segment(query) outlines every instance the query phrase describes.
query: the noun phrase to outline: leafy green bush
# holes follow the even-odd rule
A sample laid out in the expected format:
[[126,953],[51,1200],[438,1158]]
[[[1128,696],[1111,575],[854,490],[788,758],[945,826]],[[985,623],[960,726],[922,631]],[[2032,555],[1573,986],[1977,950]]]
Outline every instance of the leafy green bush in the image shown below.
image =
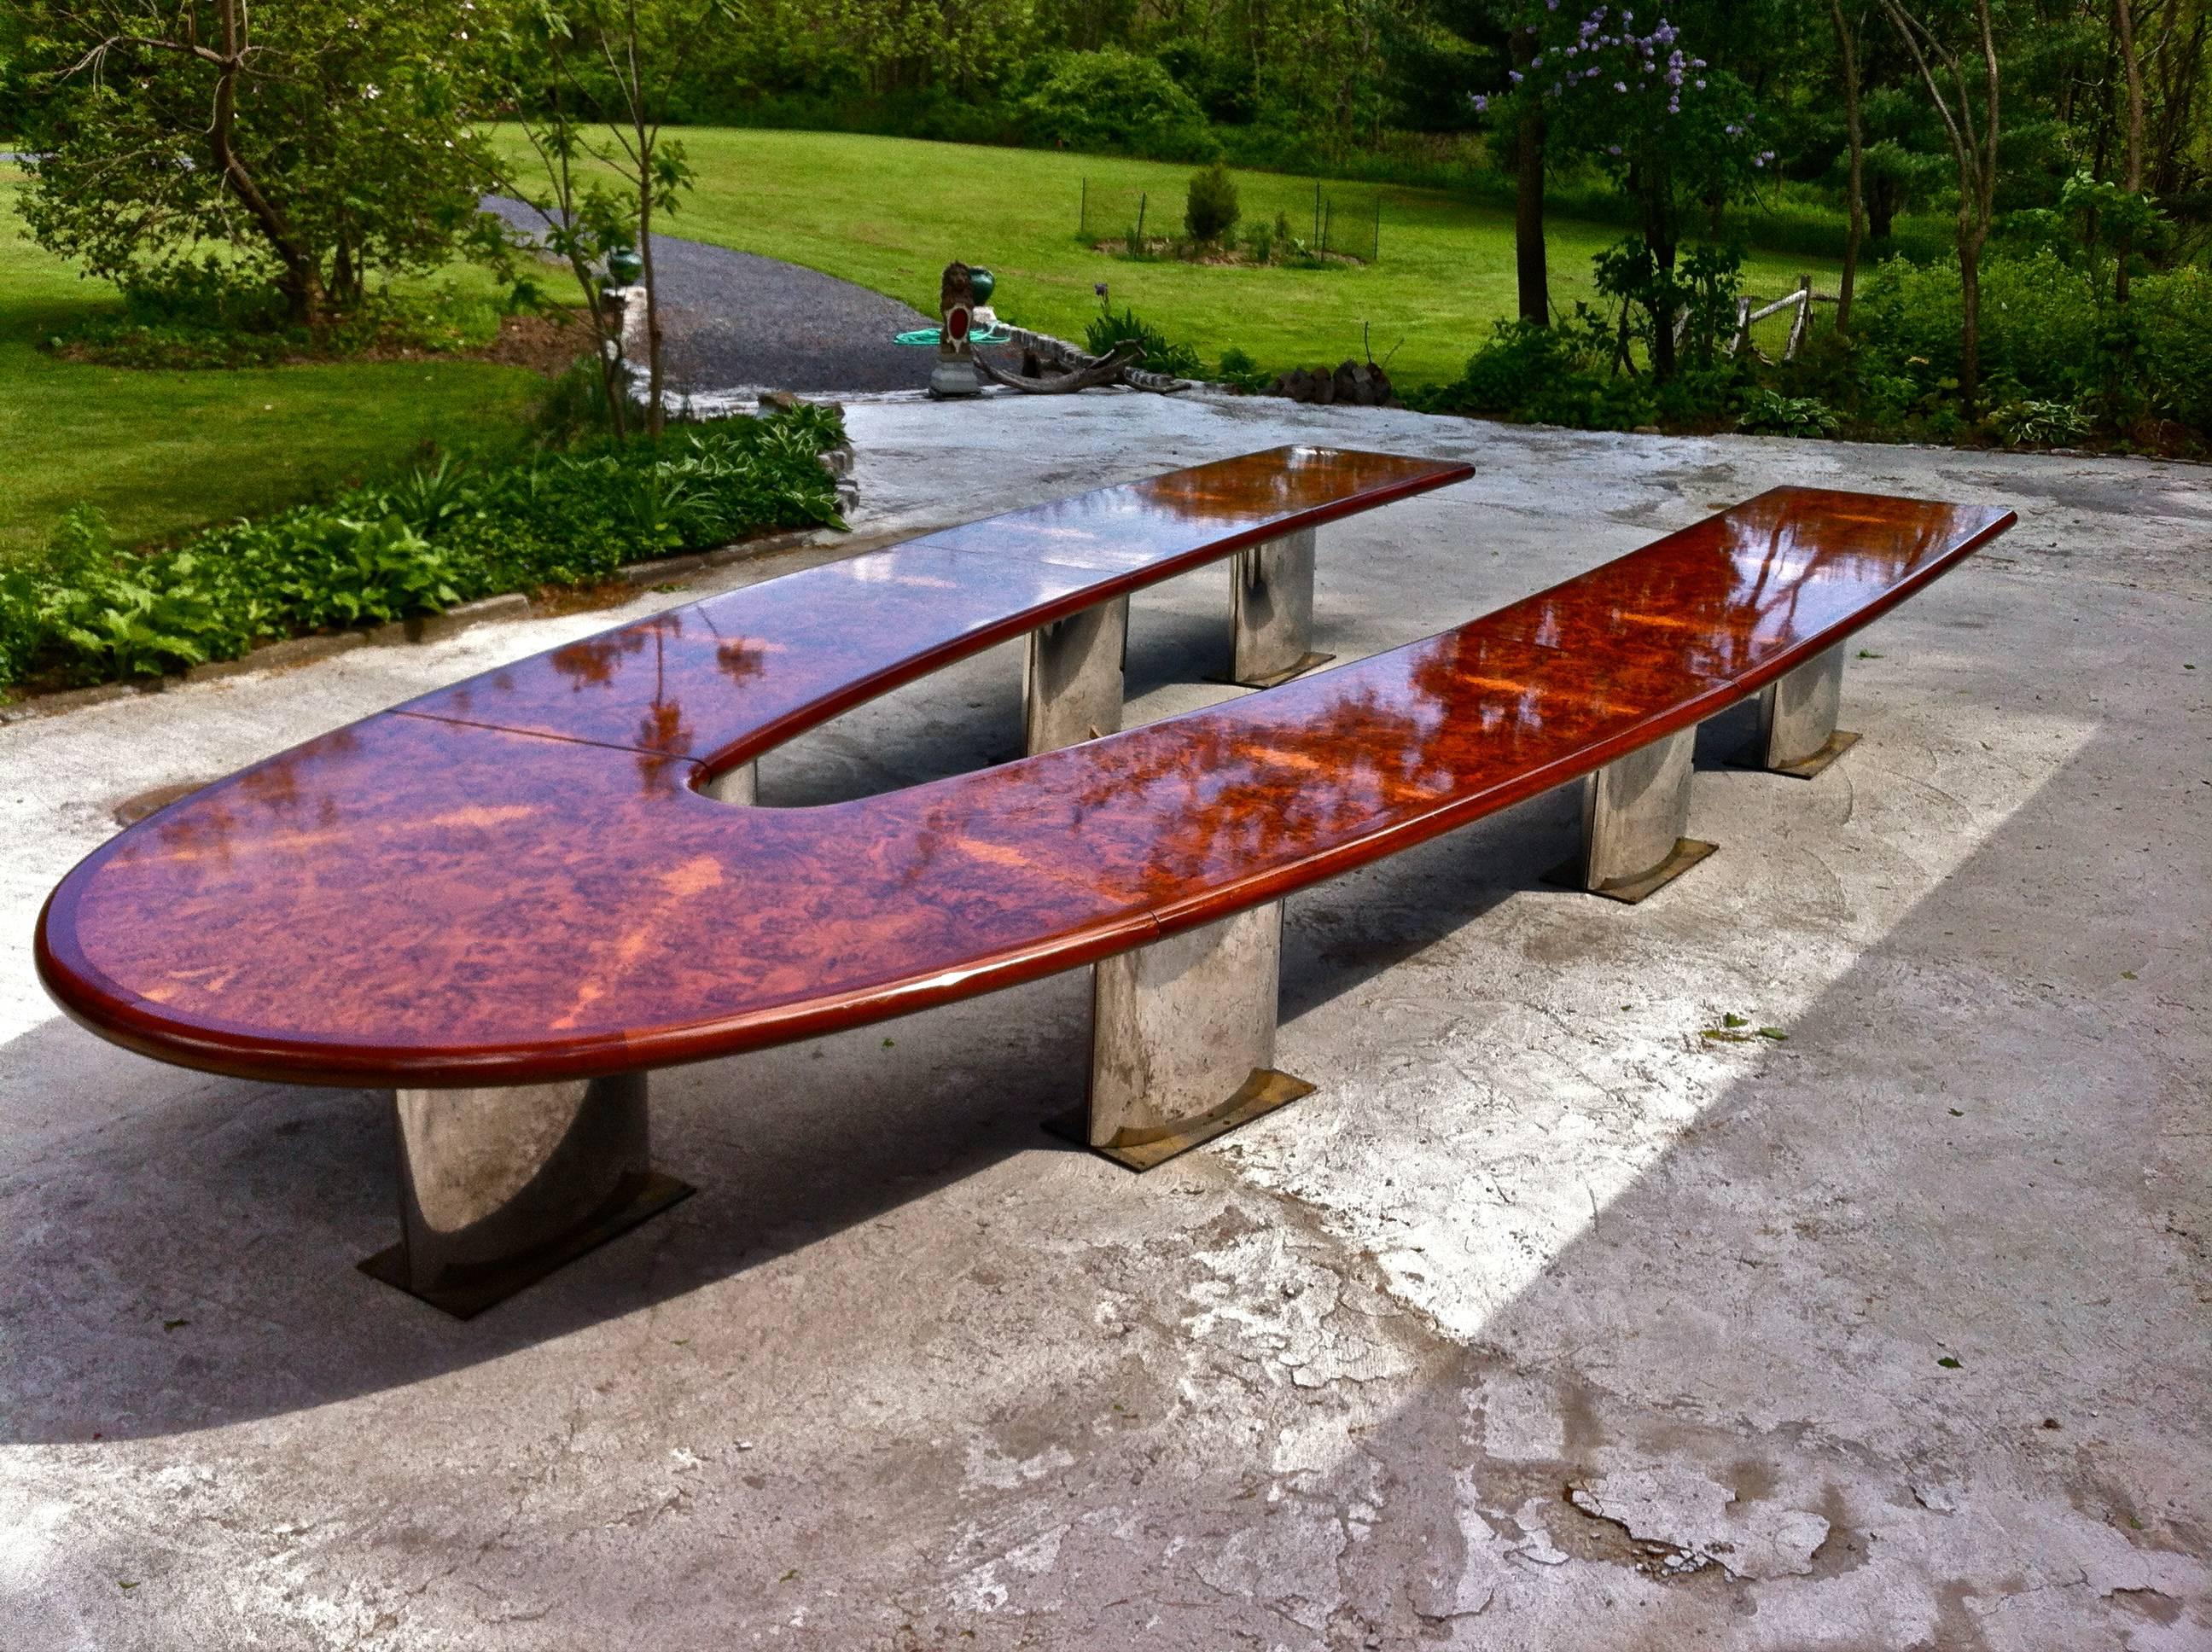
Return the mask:
[[[2203,435],[2212,434],[2212,274],[2193,265],[2138,278],[2128,306],[2114,304],[2096,273],[2045,248],[1990,258],[1982,280],[1982,370],[1989,397],[2000,410],[2036,404],[2071,408],[2087,424],[2077,434],[2027,437],[2027,440],[2069,442],[2102,428],[2115,435],[2130,436],[2144,416],[2174,421]],[[1925,435],[1943,440],[1964,424],[1954,404],[1960,354],[1961,288],[1955,262],[1917,266],[1893,259],[1871,272],[1862,289],[1853,323],[1860,349],[1861,416],[1871,419],[1908,407]],[[2001,434],[2028,415],[1994,423]]]
[[1059,52],[1045,54],[1019,109],[1024,131],[1035,142],[1095,151],[1121,152],[1170,160],[1210,160],[1219,149],[1198,104],[1155,59],[1115,47],[1095,52]]
[[1085,348],[1091,355],[1103,356],[1121,343],[1134,340],[1141,345],[1141,353],[1135,365],[1146,370],[1176,377],[1197,377],[1202,371],[1202,362],[1194,347],[1169,340],[1158,328],[1139,318],[1131,308],[1126,307],[1119,315],[1104,310],[1085,325]]
[[758,527],[841,525],[834,483],[815,455],[843,438],[836,410],[807,406],[762,417],[678,425],[659,440],[602,441],[511,465],[469,466],[445,459],[387,485],[349,489],[328,505],[310,505],[207,531],[175,547],[138,556],[118,553],[96,513],[82,507],[63,519],[41,556],[0,566],[0,685],[33,679],[63,683],[158,675],[204,661],[236,657],[267,638],[403,619],[495,592],[605,580],[623,562],[726,541]]
[[1756,388],[1749,393],[1736,427],[1744,432],[1798,437],[1824,437],[1835,435],[1843,422],[1836,410],[1816,397],[1788,397],[1769,388]]
[[2008,446],[2067,446],[2085,439],[2092,430],[2092,421],[2080,408],[2069,402],[2021,399],[2011,401],[1994,410],[1990,416],[1990,426]]
[[1260,367],[1255,359],[1241,349],[1231,347],[1223,352],[1219,360],[1217,380],[1248,393],[1255,393],[1265,388],[1274,377]]
[[1544,384],[1579,371],[1565,337],[1552,329],[1518,319],[1494,323],[1493,337],[1470,358],[1461,379],[1443,392],[1449,400],[1439,410],[1511,415],[1534,398]]
[[1194,173],[1188,183],[1185,218],[1185,228],[1194,241],[1206,244],[1217,241],[1232,229],[1241,217],[1237,190],[1224,165],[1218,161]]
[[[2016,386],[2022,396],[2072,400],[2097,388],[2100,325],[2095,296],[2085,275],[2045,250],[2024,258],[1991,258],[1982,270],[1981,369],[1986,380]],[[1865,277],[1855,301],[1853,329],[1879,369],[1911,377],[1925,390],[1957,377],[1961,356],[1962,289],[1956,261],[1917,265],[1896,258],[1880,264]]]
[[2134,286],[2130,312],[2138,332],[2137,360],[2147,385],[2153,412],[2212,436],[2212,271],[2200,266],[2185,266],[2165,274],[2138,278]]
[[1628,305],[1632,335],[1650,351],[1656,336],[1656,316],[1665,309],[1678,362],[1705,367],[1717,361],[1735,332],[1736,300],[1741,289],[1741,247],[1733,245],[1698,244],[1684,250],[1672,270],[1662,270],[1642,236],[1632,234],[1593,258],[1594,283],[1601,295]]
[[1461,380],[1419,398],[1427,411],[1492,413],[1521,421],[1588,428],[1631,428],[1650,422],[1656,415],[1647,386],[1642,380],[1613,377],[1607,364],[1603,320],[1579,305],[1575,318],[1558,328],[1542,328],[1519,319],[1494,323],[1492,338],[1471,357]]

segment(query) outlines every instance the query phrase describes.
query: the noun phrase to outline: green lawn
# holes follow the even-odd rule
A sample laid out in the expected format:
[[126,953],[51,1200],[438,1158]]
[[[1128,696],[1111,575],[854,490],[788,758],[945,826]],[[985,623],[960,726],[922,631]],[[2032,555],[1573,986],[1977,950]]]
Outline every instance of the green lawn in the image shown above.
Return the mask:
[[[1510,216],[1425,190],[1382,189],[1382,258],[1372,265],[1315,270],[1130,262],[1088,249],[1075,236],[1079,192],[1088,179],[1097,226],[1126,216],[1139,191],[1149,191],[1148,225],[1179,226],[1189,167],[843,135],[692,128],[682,133],[701,181],[670,230],[821,269],[933,311],[938,270],[954,256],[990,265],[1000,276],[996,306],[1007,318],[1076,337],[1095,309],[1094,282],[1213,360],[1237,345],[1271,368],[1332,362],[1360,351],[1362,323],[1401,384],[1447,380],[1515,301]],[[126,543],[163,538],[202,523],[281,506],[401,460],[426,440],[466,445],[514,430],[540,385],[529,372],[464,361],[368,363],[191,373],[125,370],[62,362],[36,343],[114,303],[112,293],[28,242],[13,210],[20,171],[0,165],[0,556],[39,542],[64,509],[87,501],[106,513]],[[1556,301],[1588,295],[1589,256],[1619,236],[1609,227],[1555,222],[1549,233]],[[1311,224],[1313,179],[1239,173],[1245,215]],[[1808,266],[1832,285],[1832,270],[1794,255],[1752,259],[1749,290],[1778,295]],[[1365,185],[1326,185],[1341,216],[1357,219],[1377,193]]]
[[35,346],[40,340],[116,306],[111,288],[88,281],[27,240],[14,207],[19,170],[0,166],[0,557],[40,542],[60,513],[84,501],[106,512],[125,543],[162,538],[202,523],[291,503],[351,477],[397,464],[425,440],[450,442],[505,435],[525,417],[544,382],[527,370],[463,361],[366,363],[231,371],[147,372],[64,362]]
[[[1382,257],[1374,265],[1319,270],[1127,262],[1078,244],[1079,194],[1088,179],[1094,228],[1115,234],[1141,190],[1150,193],[1147,227],[1179,233],[1190,167],[849,135],[693,128],[680,132],[700,180],[667,232],[798,262],[896,296],[933,314],[939,270],[953,257],[989,266],[1000,278],[994,306],[1007,319],[1074,338],[1097,308],[1093,283],[1108,282],[1116,308],[1126,301],[1170,336],[1195,343],[1211,364],[1225,347],[1240,346],[1267,368],[1330,363],[1359,354],[1364,321],[1378,359],[1397,346],[1390,371],[1404,384],[1455,378],[1472,348],[1516,308],[1511,215],[1423,190],[1382,187]],[[1547,235],[1555,303],[1589,296],[1589,257],[1623,233],[1612,226],[1554,222]],[[1315,180],[1267,173],[1236,173],[1246,218],[1285,213],[1300,234],[1310,234]],[[1807,269],[1832,289],[1836,269],[1795,253],[1749,259],[1747,291],[1778,297]],[[1377,191],[1371,185],[1325,184],[1341,219],[1361,220]]]

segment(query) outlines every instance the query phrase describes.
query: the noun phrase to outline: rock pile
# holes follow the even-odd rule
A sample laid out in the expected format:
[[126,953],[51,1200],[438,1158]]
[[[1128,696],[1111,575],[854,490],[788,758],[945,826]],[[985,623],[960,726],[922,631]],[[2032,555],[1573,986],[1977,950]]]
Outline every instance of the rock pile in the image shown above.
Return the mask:
[[1278,376],[1264,392],[1303,403],[1382,407],[1400,406],[1387,374],[1379,365],[1347,359],[1333,370],[1298,368]]

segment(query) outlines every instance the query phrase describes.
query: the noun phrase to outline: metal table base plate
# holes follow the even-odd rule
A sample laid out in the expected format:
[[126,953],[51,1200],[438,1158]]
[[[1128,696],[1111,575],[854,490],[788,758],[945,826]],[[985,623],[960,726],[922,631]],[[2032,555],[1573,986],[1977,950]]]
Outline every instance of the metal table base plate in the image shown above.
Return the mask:
[[1764,746],[1757,740],[1733,753],[1728,760],[1731,767],[1808,780],[1822,773],[1861,738],[1857,732],[1838,730],[1832,733],[1825,744],[1811,754],[1795,762],[1770,767],[1764,759]]
[[388,1247],[357,1264],[361,1271],[460,1320],[470,1319],[693,1194],[696,1188],[662,1172],[649,1171],[627,1191],[583,1222],[549,1242],[495,1263],[447,1268],[435,1285],[420,1290],[410,1285],[404,1242]]
[[1335,653],[1308,652],[1293,665],[1283,670],[1253,678],[1240,678],[1233,675],[1233,670],[1204,674],[1204,680],[1218,683],[1260,689],[1265,689],[1278,686],[1329,662],[1338,657]]
[[1273,1069],[1255,1069],[1248,1081],[1221,1108],[1200,1119],[1189,1121],[1182,1128],[1152,1139],[1094,1146],[1089,1140],[1089,1107],[1080,1105],[1046,1121],[1043,1127],[1053,1134],[1083,1146],[1135,1172],[1146,1171],[1315,1091],[1316,1085]]
[[1672,853],[1657,865],[1643,873],[1589,887],[1585,884],[1584,859],[1581,852],[1542,875],[1544,882],[1630,904],[1638,903],[1716,851],[1716,843],[1680,837]]

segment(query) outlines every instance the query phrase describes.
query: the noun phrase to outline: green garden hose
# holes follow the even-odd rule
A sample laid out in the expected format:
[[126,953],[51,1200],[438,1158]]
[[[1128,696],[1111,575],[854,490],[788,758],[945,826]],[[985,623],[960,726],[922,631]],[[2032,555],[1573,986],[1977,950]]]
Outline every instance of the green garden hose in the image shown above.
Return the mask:
[[[934,347],[940,343],[941,328],[932,327],[908,331],[896,335],[893,342],[899,345]],[[971,334],[969,342],[972,344],[1000,344],[1012,342],[1011,333],[996,327],[984,332]]]

